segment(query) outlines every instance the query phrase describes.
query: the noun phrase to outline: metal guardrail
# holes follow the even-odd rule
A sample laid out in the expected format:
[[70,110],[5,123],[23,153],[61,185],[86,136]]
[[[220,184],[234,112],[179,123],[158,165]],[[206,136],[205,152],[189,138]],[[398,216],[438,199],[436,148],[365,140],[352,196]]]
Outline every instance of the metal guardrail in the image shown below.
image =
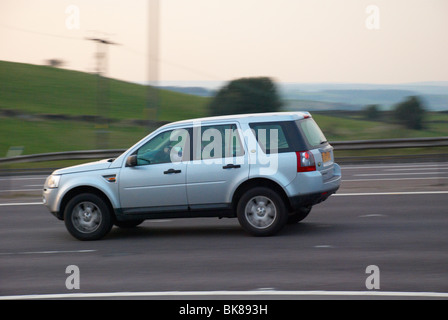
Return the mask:
[[[336,151],[353,150],[385,149],[404,148],[435,148],[448,146],[448,137],[438,137],[434,138],[423,138],[401,139],[368,140],[350,141],[342,141],[330,142]],[[125,149],[113,149],[111,150],[98,150],[76,151],[49,153],[18,156],[6,158],[0,158],[0,164],[38,162],[65,160],[103,159],[116,157],[125,151]]]
[[370,140],[349,141],[335,142],[331,142],[332,146],[337,150],[358,150],[381,149],[411,148],[423,148],[432,147],[430,148],[448,146],[448,137],[436,137],[434,138],[421,138],[399,139]]
[[122,149],[113,149],[111,150],[97,150],[75,151],[64,152],[48,153],[29,155],[18,156],[6,158],[0,158],[0,164],[17,163],[42,162],[52,161],[67,160],[76,160],[95,159],[99,159],[112,158],[116,157],[126,150]]

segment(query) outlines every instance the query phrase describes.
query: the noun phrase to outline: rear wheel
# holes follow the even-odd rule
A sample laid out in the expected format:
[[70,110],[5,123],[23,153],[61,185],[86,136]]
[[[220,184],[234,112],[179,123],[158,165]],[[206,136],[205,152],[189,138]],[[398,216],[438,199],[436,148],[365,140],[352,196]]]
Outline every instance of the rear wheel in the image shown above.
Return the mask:
[[117,227],[122,228],[132,228],[136,227],[142,223],[143,223],[144,220],[131,220],[127,221],[117,221],[114,223]]
[[109,208],[103,199],[94,194],[81,194],[76,196],[68,202],[64,215],[65,226],[71,235],[80,240],[97,240],[102,238],[111,230],[113,223]]
[[309,207],[304,207],[300,208],[291,214],[288,218],[288,224],[294,224],[298,223],[306,218],[310,212],[312,208],[312,206],[307,206]]
[[274,191],[265,187],[258,187],[249,190],[240,199],[237,206],[237,214],[239,222],[244,229],[251,234],[257,236],[270,236],[279,232],[284,226],[287,220],[287,213],[285,205],[281,197]]

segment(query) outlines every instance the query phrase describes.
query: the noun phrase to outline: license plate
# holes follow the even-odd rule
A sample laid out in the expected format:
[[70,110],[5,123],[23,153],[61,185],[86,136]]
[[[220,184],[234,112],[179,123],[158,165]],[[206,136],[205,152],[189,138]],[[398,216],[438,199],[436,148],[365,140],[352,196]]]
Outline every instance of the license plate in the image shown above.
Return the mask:
[[331,152],[323,152],[322,155],[322,161],[325,163],[331,161]]

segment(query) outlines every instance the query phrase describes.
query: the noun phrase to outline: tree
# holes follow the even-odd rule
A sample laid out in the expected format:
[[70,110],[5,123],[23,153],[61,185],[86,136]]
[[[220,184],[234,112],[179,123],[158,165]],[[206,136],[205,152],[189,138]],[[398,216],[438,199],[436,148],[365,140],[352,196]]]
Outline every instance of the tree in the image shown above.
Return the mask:
[[45,61],[46,65],[57,68],[60,67],[61,67],[66,63],[63,60],[59,59],[49,59]]
[[243,78],[231,81],[231,82],[219,90],[208,106],[209,112],[212,115],[221,115],[236,114],[251,113],[272,112],[279,111],[282,105],[281,100],[277,92],[276,86],[270,78],[264,77],[260,77],[258,78]]
[[411,129],[419,130],[423,129],[423,122],[425,114],[425,110],[420,100],[417,96],[412,96],[407,98],[404,102],[397,104],[394,111],[394,117],[397,122],[405,126],[406,128]]
[[381,118],[381,112],[379,108],[379,105],[373,104],[372,105],[368,105],[364,110],[364,115],[367,120],[377,120]]

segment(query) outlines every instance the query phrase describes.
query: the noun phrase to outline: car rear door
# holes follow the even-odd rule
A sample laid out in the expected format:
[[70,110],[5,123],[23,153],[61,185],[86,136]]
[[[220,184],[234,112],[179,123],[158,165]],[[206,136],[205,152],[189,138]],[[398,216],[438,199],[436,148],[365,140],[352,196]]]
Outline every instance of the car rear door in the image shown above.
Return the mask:
[[249,164],[247,160],[248,156],[244,146],[240,128],[237,123],[227,123],[225,124],[216,124],[197,126],[193,127],[193,160],[188,164],[187,173],[187,193],[189,206],[192,210],[199,209],[208,209],[225,208],[230,205],[232,196],[234,191],[241,181],[246,180],[249,174]]

